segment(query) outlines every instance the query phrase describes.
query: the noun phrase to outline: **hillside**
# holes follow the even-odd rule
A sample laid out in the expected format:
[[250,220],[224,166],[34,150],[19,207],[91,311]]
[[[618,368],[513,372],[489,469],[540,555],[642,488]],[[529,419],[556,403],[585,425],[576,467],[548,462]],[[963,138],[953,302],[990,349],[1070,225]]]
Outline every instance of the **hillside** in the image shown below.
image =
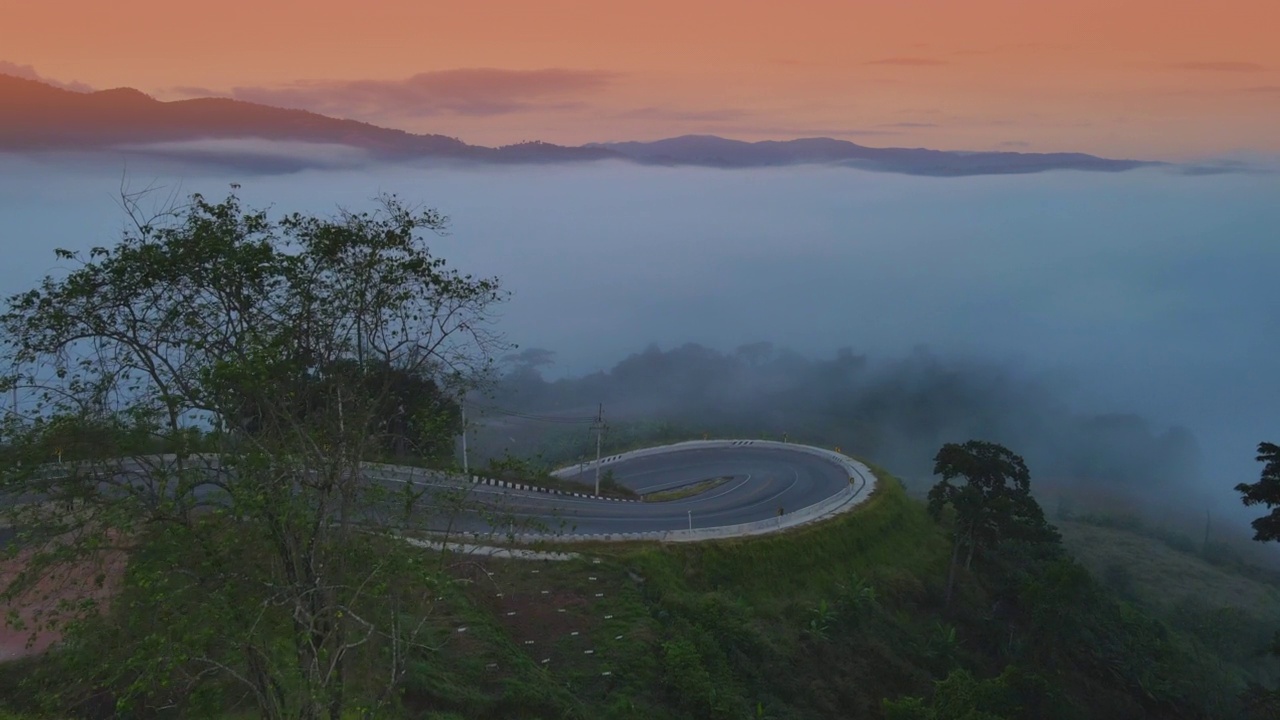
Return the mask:
[[[988,719],[1240,718],[1237,694],[1260,669],[1247,667],[1244,649],[1227,656],[1193,630],[1155,619],[1114,596],[1065,554],[1011,547],[979,560],[962,579],[962,591],[952,607],[943,606],[942,585],[950,545],[945,531],[884,472],[877,470],[885,482],[865,507],[834,521],[780,536],[698,545],[574,545],[581,558],[566,562],[494,560],[447,554],[437,560],[453,581],[435,591],[428,641],[414,651],[400,703],[404,717],[444,720],[522,718],[698,719],[949,718],[928,708],[953,690]],[[91,677],[65,673],[95,665],[73,651],[0,668],[0,708],[44,717],[32,696],[90,697],[85,707],[110,708],[110,699]],[[250,705],[229,693],[176,700],[193,715],[229,718],[249,717]],[[144,695],[155,703],[174,702],[158,687]],[[1094,543],[1077,536],[1070,546],[1092,548]]]
[[215,139],[256,140],[349,146],[366,152],[372,160],[390,161],[429,158],[492,163],[549,163],[616,159],[651,165],[751,168],[807,164],[823,164],[918,175],[953,176],[1038,172],[1063,169],[1117,172],[1160,163],[1108,159],[1077,153],[961,152],[903,148],[874,148],[828,138],[746,142],[711,136],[686,136],[651,142],[594,143],[574,148],[537,141],[493,148],[472,145],[444,135],[416,134],[356,121],[231,99],[215,97],[163,102],[130,87],[82,93],[0,73],[0,152],[128,150],[195,163],[213,162],[259,172],[291,171],[308,165],[305,159],[285,162],[246,150],[214,152],[160,146],[165,143]]

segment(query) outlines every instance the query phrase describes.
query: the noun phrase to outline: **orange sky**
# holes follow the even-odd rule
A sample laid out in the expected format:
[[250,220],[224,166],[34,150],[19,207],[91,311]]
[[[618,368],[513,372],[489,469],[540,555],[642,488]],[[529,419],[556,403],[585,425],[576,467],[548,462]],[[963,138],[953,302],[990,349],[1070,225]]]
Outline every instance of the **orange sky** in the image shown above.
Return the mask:
[[751,139],[827,135],[869,144],[965,149],[1077,150],[1115,156],[1181,158],[1245,150],[1280,152],[1280,0],[389,0],[341,1],[227,0],[199,3],[182,0],[0,0],[0,61],[31,67],[43,77],[102,88],[129,85],[166,99],[208,91],[278,104],[289,104],[420,132],[437,132],[488,145],[535,139],[568,143],[706,133]]

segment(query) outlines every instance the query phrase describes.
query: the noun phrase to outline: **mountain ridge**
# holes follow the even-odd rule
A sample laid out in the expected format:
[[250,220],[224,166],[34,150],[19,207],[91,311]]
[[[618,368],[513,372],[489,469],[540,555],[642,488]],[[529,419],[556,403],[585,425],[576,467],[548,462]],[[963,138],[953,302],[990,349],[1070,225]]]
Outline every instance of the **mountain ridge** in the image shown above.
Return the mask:
[[[631,141],[565,146],[538,141],[495,147],[474,145],[440,134],[416,134],[356,120],[335,118],[305,110],[280,108],[236,99],[209,97],[164,102],[136,89],[124,87],[84,93],[0,73],[0,152],[129,150],[196,162],[214,161],[261,170],[272,169],[248,152],[215,158],[208,151],[194,152],[178,148],[139,147],[196,140],[260,140],[342,145],[357,148],[379,161],[430,159],[492,163],[553,163],[614,160],[661,166],[693,166],[732,169],[821,164],[909,174],[947,176],[1038,172],[1063,169],[1116,172],[1162,163],[1111,159],[1080,153],[957,152],[916,148],[877,148],[826,137],[748,142],[711,135],[686,135],[649,142]],[[294,164],[307,166],[305,158]]]

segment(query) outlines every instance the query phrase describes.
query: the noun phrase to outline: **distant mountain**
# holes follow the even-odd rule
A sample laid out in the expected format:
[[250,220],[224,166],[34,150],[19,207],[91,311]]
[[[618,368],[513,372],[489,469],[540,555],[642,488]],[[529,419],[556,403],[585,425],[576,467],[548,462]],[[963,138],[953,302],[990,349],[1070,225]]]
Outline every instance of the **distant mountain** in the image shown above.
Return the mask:
[[712,136],[689,135],[651,142],[627,142],[592,144],[587,146],[613,151],[641,163],[661,165],[695,165],[726,168],[764,167],[816,163],[837,164],[871,170],[942,176],[988,174],[1027,173],[1058,169],[1070,169],[1096,171],[1122,171],[1160,163],[1109,159],[1078,153],[964,152],[903,148],[872,148],[846,141],[827,138],[809,138],[785,141],[744,142]]
[[378,159],[402,159],[428,157],[525,162],[592,159],[617,156],[609,151],[531,143],[500,148],[478,147],[441,135],[418,135],[351,120],[336,119],[302,110],[284,109],[225,98],[207,98],[162,102],[134,89],[122,88],[83,94],[12,76],[0,75],[0,150],[90,150],[132,145],[204,139],[257,139],[345,145],[362,149]]
[[1035,172],[1058,169],[1121,171],[1155,163],[1106,159],[1079,153],[958,152],[899,148],[873,148],[824,137],[782,141],[744,142],[712,136],[691,135],[652,142],[594,143],[575,148],[536,142],[493,148],[470,145],[449,136],[415,134],[356,121],[337,119],[302,110],[285,109],[225,98],[205,98],[165,102],[129,88],[80,93],[9,75],[0,75],[0,152],[63,151],[121,149],[267,172],[282,172],[323,164],[298,155],[286,158],[247,151],[192,150],[164,145],[201,140],[267,140],[338,145],[360,149],[377,161],[434,158],[493,163],[544,163],[616,159],[646,164],[746,168],[807,164],[835,164],[880,171],[943,176]]

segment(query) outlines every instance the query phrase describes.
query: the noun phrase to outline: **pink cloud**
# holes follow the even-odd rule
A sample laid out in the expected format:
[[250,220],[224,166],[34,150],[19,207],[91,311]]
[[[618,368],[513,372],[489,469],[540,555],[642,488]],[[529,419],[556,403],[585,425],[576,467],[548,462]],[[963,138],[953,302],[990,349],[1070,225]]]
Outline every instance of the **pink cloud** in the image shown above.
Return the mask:
[[246,86],[233,88],[230,97],[282,107],[306,109],[324,114],[373,118],[390,116],[421,117],[441,115],[492,116],[538,109],[576,108],[576,99],[604,89],[621,75],[612,72],[555,68],[539,70],[508,70],[488,68],[427,71],[402,80],[300,81],[277,86]]
[[21,65],[16,63],[0,60],[0,73],[42,83],[67,90],[84,93],[93,92],[94,88],[86,84],[75,81],[66,83],[39,75],[32,65]]
[[864,64],[874,65],[913,66],[917,67],[946,65],[951,63],[947,61],[930,58],[912,57],[893,57],[869,61]]
[[1185,62],[1172,65],[1175,69],[1198,71],[1249,73],[1265,71],[1266,67],[1257,63],[1232,61],[1216,61],[1214,62]]

